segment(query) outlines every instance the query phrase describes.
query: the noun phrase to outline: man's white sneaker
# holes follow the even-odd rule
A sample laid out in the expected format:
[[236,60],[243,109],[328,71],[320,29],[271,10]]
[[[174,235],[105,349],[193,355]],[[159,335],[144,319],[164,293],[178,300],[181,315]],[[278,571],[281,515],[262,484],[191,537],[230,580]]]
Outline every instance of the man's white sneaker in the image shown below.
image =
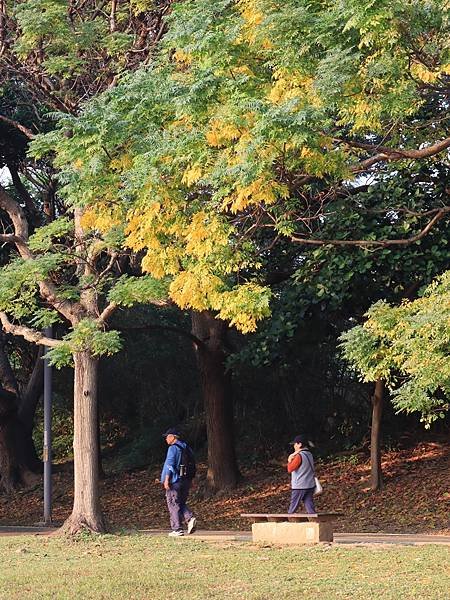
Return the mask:
[[194,533],[194,532],[196,529],[196,523],[197,521],[195,517],[194,516],[188,521],[187,526],[187,533],[190,534]]
[[172,531],[167,535],[170,537],[179,537],[184,536],[184,532],[182,531]]

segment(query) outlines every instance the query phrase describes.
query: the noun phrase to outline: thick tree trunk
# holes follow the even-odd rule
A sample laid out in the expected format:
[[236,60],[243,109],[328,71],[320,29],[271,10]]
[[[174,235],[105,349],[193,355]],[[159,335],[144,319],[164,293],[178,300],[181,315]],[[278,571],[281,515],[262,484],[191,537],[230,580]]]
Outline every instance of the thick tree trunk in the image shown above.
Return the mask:
[[5,336],[0,330],[0,380],[1,384],[0,393],[0,488],[9,493],[23,486],[27,487],[37,482],[38,478],[35,474],[40,471],[41,464],[36,454],[32,436],[32,427],[28,427],[22,420],[20,412],[21,404],[19,400],[19,393],[16,380],[5,348]]
[[97,418],[97,393],[98,361],[88,352],[81,352],[74,355],[75,372],[74,377],[74,501],[72,513],[63,526],[63,530],[71,534],[86,530],[100,533],[106,531],[106,525],[101,508],[99,494],[98,449]]
[[31,469],[27,459],[27,446],[25,442],[27,435],[22,424],[17,415],[18,406],[17,397],[12,393],[4,390],[0,390],[0,488],[9,493],[23,486],[27,487],[37,482],[39,478]]
[[225,368],[225,358],[224,345],[227,328],[226,323],[215,318],[211,311],[192,312],[192,333],[203,343],[196,346],[196,353],[204,401],[208,444],[208,462],[207,481],[209,489],[215,492],[235,487],[240,477],[236,459],[233,426],[233,402],[230,377]]
[[384,393],[384,380],[378,379],[375,384],[374,394],[372,398],[372,415],[371,438],[371,489],[374,491],[381,489],[383,485],[381,465],[381,422],[383,409]]

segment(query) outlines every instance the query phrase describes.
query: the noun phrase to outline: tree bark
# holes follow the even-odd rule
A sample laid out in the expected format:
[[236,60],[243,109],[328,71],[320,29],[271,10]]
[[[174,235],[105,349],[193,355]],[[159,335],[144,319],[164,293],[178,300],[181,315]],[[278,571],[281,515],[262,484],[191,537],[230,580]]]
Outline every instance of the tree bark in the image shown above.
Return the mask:
[[101,507],[99,493],[97,414],[97,396],[98,362],[88,351],[74,354],[74,501],[72,513],[63,526],[63,530],[71,534],[86,530],[99,533],[107,530]]
[[203,343],[195,345],[197,361],[199,370],[204,403],[208,444],[208,460],[207,483],[210,490],[215,492],[235,487],[240,477],[235,451],[233,417],[233,400],[230,375],[225,370],[225,340],[227,329],[226,323],[215,318],[211,311],[192,312],[192,333]]
[[27,487],[36,482],[39,478],[28,465],[27,446],[24,442],[27,438],[24,428],[17,415],[18,409],[18,401],[16,395],[6,390],[0,390],[0,488],[9,493],[23,486]]
[[383,485],[381,463],[381,423],[383,408],[385,380],[379,378],[375,384],[374,394],[372,398],[372,415],[371,438],[371,489],[374,491],[381,489]]
[[[32,426],[28,427],[21,417],[20,410],[23,403],[20,398],[17,382],[10,364],[5,347],[5,338],[3,333],[0,329],[0,380],[1,384],[0,393],[0,488],[9,493],[23,486],[29,486],[37,481],[36,473],[40,471],[41,464],[36,454],[32,436]],[[35,373],[33,370],[32,381]]]

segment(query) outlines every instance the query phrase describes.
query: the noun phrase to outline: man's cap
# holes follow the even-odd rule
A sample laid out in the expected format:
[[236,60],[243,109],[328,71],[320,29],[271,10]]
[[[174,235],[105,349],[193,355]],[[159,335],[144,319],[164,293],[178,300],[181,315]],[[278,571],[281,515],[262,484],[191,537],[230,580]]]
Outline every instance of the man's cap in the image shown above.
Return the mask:
[[169,428],[166,432],[162,434],[162,437],[166,437],[169,435],[173,435],[177,437],[180,437],[180,433],[177,428]]
[[307,436],[303,434],[302,434],[295,436],[295,438],[289,443],[291,444],[300,443],[303,445],[308,445],[309,441]]

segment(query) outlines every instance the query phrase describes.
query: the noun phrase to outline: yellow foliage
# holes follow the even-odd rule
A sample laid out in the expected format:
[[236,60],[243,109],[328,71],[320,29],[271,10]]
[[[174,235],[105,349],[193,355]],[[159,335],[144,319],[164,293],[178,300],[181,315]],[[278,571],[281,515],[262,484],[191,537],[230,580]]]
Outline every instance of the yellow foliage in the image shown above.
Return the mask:
[[413,63],[411,67],[411,73],[414,78],[427,83],[433,83],[438,79],[439,75],[439,71],[433,71],[429,70],[426,66],[421,63]]
[[188,65],[192,63],[192,56],[188,53],[181,49],[177,49],[173,54],[173,57],[175,61],[179,63],[184,65]]
[[186,248],[186,252],[190,255],[197,258],[205,258],[209,256],[220,246],[226,246],[228,242],[228,237],[219,218],[214,215],[207,215],[203,210],[194,215],[190,224],[187,228],[185,234]]
[[221,121],[217,119],[212,119],[210,123],[210,129],[206,134],[206,138],[209,145],[213,147],[220,147],[231,141],[238,139],[243,133],[235,124]]
[[337,124],[351,124],[351,132],[368,131],[366,130],[380,131],[382,127],[380,116],[381,110],[381,106],[375,102],[370,103],[366,95],[364,94],[358,94],[347,107],[341,109],[340,112],[342,119]]
[[243,30],[243,40],[250,44],[254,44],[257,37],[257,27],[262,23],[264,16],[259,10],[258,4],[258,0],[239,0],[237,4],[239,10],[245,23]]
[[182,177],[182,183],[185,183],[188,187],[197,182],[201,178],[202,174],[202,170],[201,166],[197,163],[187,168],[184,173]]
[[234,193],[224,200],[224,208],[229,208],[230,211],[234,213],[244,209],[251,204],[256,204],[260,203],[269,204],[273,204],[280,197],[284,198],[288,197],[289,192],[286,186],[272,180],[266,180],[263,178],[259,178],[248,185],[244,186],[237,185]]
[[250,76],[254,75],[253,71],[246,65],[240,65],[242,66],[232,67],[231,71],[233,75],[240,74],[245,74]]
[[117,171],[123,171],[131,168],[133,163],[132,158],[129,154],[125,154],[121,156],[116,158],[115,158],[110,161],[110,169]]
[[73,168],[78,171],[82,168],[84,163],[83,162],[81,158],[77,158],[72,164]]
[[211,307],[211,300],[218,292],[222,284],[220,278],[206,271],[193,272],[191,271],[183,271],[176,276],[170,285],[169,290],[169,295],[178,306],[183,309],[191,308],[199,311],[206,310]]
[[158,279],[162,279],[165,275],[164,261],[160,255],[148,252],[143,258],[141,262],[142,269],[144,273],[149,273],[154,277]]
[[168,128],[173,128],[182,127],[186,129],[191,130],[192,128],[192,120],[190,116],[188,115],[182,115],[181,117],[172,122],[168,124]]
[[123,221],[120,209],[116,205],[114,206],[99,203],[98,205],[87,208],[83,213],[80,220],[80,223],[83,229],[89,230],[90,229],[99,231],[105,233],[114,227],[120,225]]

